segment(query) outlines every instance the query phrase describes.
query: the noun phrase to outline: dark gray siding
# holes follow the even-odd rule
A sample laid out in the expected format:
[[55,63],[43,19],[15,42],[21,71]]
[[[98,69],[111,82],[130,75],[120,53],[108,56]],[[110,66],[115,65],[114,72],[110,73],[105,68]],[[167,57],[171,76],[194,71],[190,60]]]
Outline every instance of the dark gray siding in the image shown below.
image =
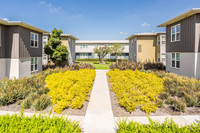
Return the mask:
[[197,37],[196,35],[197,38],[196,39],[197,43],[196,41],[197,49],[196,51],[200,52],[200,14],[196,14],[196,24],[197,22],[196,27],[197,28],[196,31]]
[[[194,52],[195,50],[195,26],[196,16],[198,15],[194,15],[175,23],[168,26],[167,25],[166,32],[166,44],[167,42],[166,48],[166,52]],[[181,40],[176,42],[171,42],[171,26],[178,24],[180,23],[181,31]]]
[[[34,31],[21,27],[20,26],[19,31],[20,36],[19,43],[20,41],[19,46],[19,56],[20,58],[33,57],[42,57],[42,33],[41,33]],[[39,42],[38,46],[40,47],[37,48],[31,48],[30,45],[30,33],[32,32],[37,33],[39,36]]]
[[0,25],[1,32],[0,36],[1,34],[1,40],[0,53],[0,58],[5,58],[5,45],[6,47],[5,42],[5,33],[6,35],[5,30],[5,26],[4,25]]

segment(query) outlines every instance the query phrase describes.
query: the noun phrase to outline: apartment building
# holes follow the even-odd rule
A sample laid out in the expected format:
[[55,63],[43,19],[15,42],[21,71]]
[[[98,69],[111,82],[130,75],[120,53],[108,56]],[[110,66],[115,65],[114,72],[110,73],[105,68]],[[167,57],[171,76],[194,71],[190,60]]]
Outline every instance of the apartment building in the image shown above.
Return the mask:
[[[116,43],[119,44],[121,44],[124,48],[124,53],[120,54],[122,55],[117,58],[122,59],[128,59],[129,57],[129,45],[127,40],[88,40],[90,41],[84,40],[77,40],[76,43],[76,49],[75,47],[76,55],[76,59],[83,58],[98,58],[97,54],[94,54],[94,48],[103,46],[107,46],[109,47]],[[115,56],[111,54],[107,54],[105,58],[108,59],[115,59]]]
[[165,49],[166,45],[165,36],[165,32],[160,32],[156,33],[152,32],[150,33],[142,33],[134,34],[125,39],[128,40],[129,40],[129,60],[135,62],[144,62],[148,61],[155,62],[161,62],[164,64],[166,63],[165,58]]
[[19,21],[8,21],[0,20],[0,79],[9,78],[13,79],[14,78],[22,78],[25,76],[29,77],[33,73],[42,71],[42,35],[43,33],[47,33],[47,31],[41,29]]
[[[68,57],[68,63],[70,64],[75,63],[75,40],[77,40],[79,39],[74,36],[69,34],[61,34],[61,39],[62,45],[66,46],[68,49],[69,54]],[[48,42],[50,38],[50,34],[44,34],[43,37],[43,49],[44,47]],[[43,51],[43,63],[44,65],[48,63],[49,58],[44,52],[44,48]]]
[[169,72],[176,73],[180,75],[183,75],[200,79],[200,8],[195,8],[186,12],[167,21],[159,25],[158,27],[166,27],[166,71]]

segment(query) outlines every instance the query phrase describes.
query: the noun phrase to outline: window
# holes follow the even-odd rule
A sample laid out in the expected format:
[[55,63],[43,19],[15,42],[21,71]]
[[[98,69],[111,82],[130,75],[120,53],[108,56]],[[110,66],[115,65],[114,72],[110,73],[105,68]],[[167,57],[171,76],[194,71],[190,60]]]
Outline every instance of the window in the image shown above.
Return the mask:
[[180,68],[180,53],[172,53],[172,67],[175,68]]
[[157,61],[160,62],[160,53],[157,53]]
[[43,55],[43,60],[47,60],[47,56],[44,52]]
[[174,26],[172,26],[171,29],[171,42],[180,41],[180,24]]
[[32,59],[31,57],[31,72],[34,72],[38,70],[38,66],[37,62],[38,64],[37,57],[33,57]]
[[30,36],[31,43],[31,47],[36,48],[38,48],[38,34],[36,33],[31,32],[31,38]]
[[166,57],[164,52],[163,54],[162,52],[161,57],[162,62],[165,62],[166,61]]
[[157,45],[160,46],[160,36],[158,36],[157,39]]
[[99,46],[96,44],[94,44],[95,48]]
[[142,45],[138,45],[138,51],[139,53],[142,52]]
[[84,44],[80,45],[81,50],[83,48],[88,48],[88,45],[87,44]]
[[166,44],[166,36],[162,36],[161,38],[162,42],[161,40],[162,44]]

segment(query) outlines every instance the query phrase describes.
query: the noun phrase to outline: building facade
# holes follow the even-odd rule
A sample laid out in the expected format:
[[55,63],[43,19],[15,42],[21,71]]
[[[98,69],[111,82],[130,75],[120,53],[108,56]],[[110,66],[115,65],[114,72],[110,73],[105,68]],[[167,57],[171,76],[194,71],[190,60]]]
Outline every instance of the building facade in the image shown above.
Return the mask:
[[166,27],[166,44],[167,42],[166,49],[166,71],[168,72],[177,73],[177,74],[186,76],[193,77],[200,79],[200,8],[196,8],[198,9],[192,9],[168,21],[158,26],[159,27]]
[[12,79],[17,78],[22,78],[25,76],[29,77],[33,73],[42,71],[42,34],[48,32],[43,30],[25,23],[17,21],[8,21],[0,20],[0,79],[8,78]]
[[[76,55],[76,59],[91,58],[98,58],[97,54],[94,54],[94,48],[105,46],[108,46],[109,47],[116,43],[119,44],[121,44],[124,48],[124,52],[117,58],[122,59],[128,59],[129,57],[129,46],[128,41],[124,40],[112,40],[114,41],[108,40],[109,41],[105,40],[92,40],[94,41],[90,40],[90,41],[77,40],[76,43],[76,49],[75,47]],[[105,58],[106,59],[115,59],[115,56],[111,54],[107,54]]]
[[146,61],[155,62],[163,62],[161,63],[165,64],[165,34],[164,32],[161,32],[157,33],[142,33],[134,34],[128,37],[126,40],[129,40],[129,60],[135,62],[148,62]]

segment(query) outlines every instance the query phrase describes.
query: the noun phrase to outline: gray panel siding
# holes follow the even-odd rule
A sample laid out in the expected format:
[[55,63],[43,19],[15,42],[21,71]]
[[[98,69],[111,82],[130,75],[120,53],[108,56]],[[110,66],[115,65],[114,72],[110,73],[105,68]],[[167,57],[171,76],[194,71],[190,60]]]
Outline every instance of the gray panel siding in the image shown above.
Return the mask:
[[[167,36],[166,41],[167,45],[166,46],[166,52],[194,52],[195,50],[195,19],[196,21],[195,16],[197,15],[192,15],[194,16],[191,16],[187,18],[175,23],[171,25],[167,26],[166,31]],[[171,26],[178,24],[180,23],[181,31],[181,40],[176,42],[171,42]]]
[[195,39],[196,43],[195,41],[196,47],[196,52],[200,52],[200,14],[196,14],[196,39],[195,37],[196,41]]
[[[20,48],[19,52],[19,56],[20,58],[35,57],[42,57],[42,33],[39,33],[22,27],[20,27],[19,30],[20,37],[19,41],[20,43],[19,48]],[[31,48],[30,45],[30,33],[32,32],[37,33],[39,37],[38,48]]]
[[5,30],[5,26],[4,25],[0,25],[1,33],[1,40],[0,53],[0,58],[5,58],[5,54],[6,50],[5,52],[5,45],[6,47],[5,43],[6,45],[5,40],[5,34],[6,34]]

